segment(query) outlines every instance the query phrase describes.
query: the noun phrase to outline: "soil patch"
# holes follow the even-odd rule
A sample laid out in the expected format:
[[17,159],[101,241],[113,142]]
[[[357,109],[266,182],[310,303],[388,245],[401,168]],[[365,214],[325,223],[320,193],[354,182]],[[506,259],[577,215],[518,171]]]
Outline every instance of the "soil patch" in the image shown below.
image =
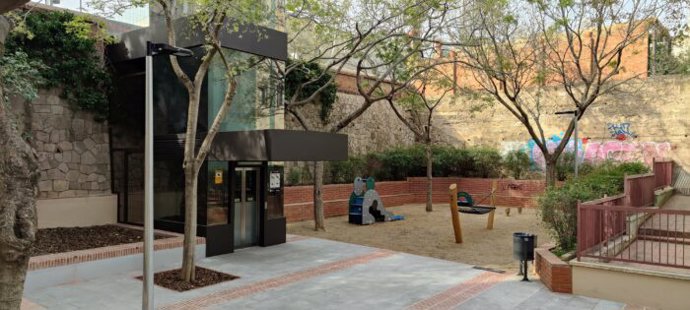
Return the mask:
[[[31,250],[31,256],[36,256],[82,250],[130,243],[143,242],[143,230],[134,229],[116,225],[100,225],[102,226],[46,228],[38,230],[36,240]],[[153,238],[158,239],[170,238],[172,236],[155,234]]]
[[498,207],[495,214],[494,230],[486,230],[487,215],[460,214],[464,244],[455,244],[450,211],[447,204],[435,204],[433,212],[426,213],[424,204],[411,204],[387,209],[391,212],[404,215],[406,219],[402,221],[364,225],[349,224],[346,216],[327,218],[325,224],[327,231],[313,231],[313,220],[288,224],[288,233],[352,243],[465,263],[491,269],[505,270],[509,272],[518,272],[518,263],[512,257],[513,244],[512,236],[513,232],[524,232],[536,234],[538,245],[550,243],[551,239],[540,220],[535,209],[523,209],[523,214],[518,214],[517,208],[511,208],[511,216],[505,216],[505,207]]
[[[180,277],[180,268],[177,269],[160,272],[154,274],[154,283],[159,286],[181,292],[233,280],[239,278],[238,276],[228,274],[200,267],[196,267],[196,279],[190,282],[183,281]],[[136,279],[142,280],[144,276],[140,276]]]

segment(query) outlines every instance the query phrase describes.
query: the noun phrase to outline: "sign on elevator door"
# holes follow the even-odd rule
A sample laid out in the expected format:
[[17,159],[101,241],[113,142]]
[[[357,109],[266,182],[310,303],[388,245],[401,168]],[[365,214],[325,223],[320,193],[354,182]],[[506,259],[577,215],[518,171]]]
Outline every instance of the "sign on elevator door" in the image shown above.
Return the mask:
[[223,183],[223,170],[219,169],[217,170],[215,170],[214,184],[218,185]]

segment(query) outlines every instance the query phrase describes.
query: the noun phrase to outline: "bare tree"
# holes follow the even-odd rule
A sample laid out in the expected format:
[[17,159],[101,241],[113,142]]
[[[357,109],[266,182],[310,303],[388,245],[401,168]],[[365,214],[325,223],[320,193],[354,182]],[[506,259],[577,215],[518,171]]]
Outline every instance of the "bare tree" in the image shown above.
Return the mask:
[[[181,1],[173,0],[119,0],[115,1],[91,0],[87,4],[103,14],[120,14],[126,9],[143,5],[158,6],[165,20],[168,44],[175,46],[177,39],[189,31],[199,31],[203,33],[202,53],[199,65],[194,72],[188,73],[183,70],[177,58],[170,55],[170,61],[174,73],[188,94],[188,105],[184,147],[183,166],[185,181],[185,226],[181,278],[186,281],[195,279],[195,252],[197,228],[197,197],[199,172],[210,150],[215,137],[219,131],[233,102],[237,87],[236,77],[265,61],[260,57],[251,57],[247,59],[232,56],[221,47],[220,37],[225,33],[238,32],[244,26],[252,31],[260,31],[256,25],[267,20],[271,13],[263,1],[243,0],[204,1],[196,0]],[[204,80],[214,59],[220,62],[224,68],[228,84],[222,101],[199,147],[196,145],[200,103]],[[188,29],[177,29],[175,19],[186,16]],[[183,12],[179,12],[182,2],[188,8]]]
[[443,71],[438,68],[434,68],[422,74],[412,83],[412,87],[407,92],[401,93],[397,100],[391,98],[387,99],[389,105],[399,119],[415,136],[416,140],[422,143],[425,147],[426,167],[427,188],[426,207],[427,212],[433,212],[433,154],[432,150],[433,144],[432,131],[433,119],[434,113],[443,101],[447,94],[455,89],[450,84],[452,82]]
[[[297,29],[292,32],[290,53],[296,56],[293,62],[276,76],[285,78],[294,70],[299,70],[309,63],[317,63],[323,68],[322,73],[300,82],[285,103],[285,111],[294,117],[304,130],[317,130],[317,126],[311,123],[305,113],[304,106],[319,100],[319,96],[339,74],[346,72],[354,77],[357,91],[364,100],[355,110],[337,119],[330,119],[328,124],[319,129],[326,132],[338,133],[347,127],[375,103],[395,98],[401,91],[407,90],[419,74],[429,70],[431,66],[421,67],[404,77],[399,74],[407,61],[433,47],[436,37],[446,23],[452,7],[449,1],[425,1],[367,0],[355,1],[348,7],[331,8],[329,12],[337,14],[325,17],[322,10],[314,10],[311,3],[297,0],[300,5],[291,6],[294,10],[288,13],[296,22]],[[322,193],[324,162],[314,162],[314,200],[315,230],[325,230]],[[314,35],[315,31],[321,39],[317,43],[299,41],[301,37]],[[330,80],[323,84],[323,77],[330,74]],[[322,87],[309,87],[321,82]],[[419,26],[425,20],[424,28]]]
[[[189,100],[185,138],[183,164],[185,179],[185,229],[181,278],[188,282],[195,278],[195,252],[197,227],[197,203],[198,181],[199,172],[210,150],[214,139],[226,117],[234,98],[237,86],[235,78],[244,70],[263,60],[251,58],[250,63],[240,63],[229,58],[221,47],[220,36],[225,32],[233,32],[240,25],[256,23],[264,20],[267,10],[262,2],[247,0],[229,0],[212,2],[202,1],[195,3],[192,21],[204,34],[205,53],[202,57],[200,65],[193,75],[188,75],[181,67],[176,57],[169,57],[175,74],[187,91]],[[199,115],[199,108],[203,83],[212,61],[215,57],[219,58],[226,71],[227,79],[229,84],[224,95],[223,100],[211,123],[199,148],[196,148],[197,127]],[[178,35],[178,30],[174,28],[173,19],[178,16],[177,11],[178,5],[175,0],[155,0],[161,7],[164,14],[166,24],[168,43],[175,46]]]
[[[35,239],[37,227],[36,204],[37,170],[38,166],[37,159],[34,149],[24,140],[16,128],[15,121],[8,107],[9,103],[5,101],[4,87],[0,83],[0,143],[3,147],[0,151],[0,309],[20,309],[24,284],[30,256],[29,251]],[[4,42],[10,30],[11,26],[6,17],[0,16],[0,57],[4,52]],[[10,0],[0,3],[0,15],[29,2],[26,0]]]
[[[492,2],[479,5],[473,20],[476,24],[475,28],[464,34],[472,44],[462,49],[461,59],[475,79],[477,88],[491,96],[512,115],[521,122],[536,145],[542,151],[546,165],[546,180],[548,185],[554,185],[556,178],[556,162],[570,141],[574,129],[575,119],[570,120],[560,142],[555,148],[549,148],[542,124],[543,117],[548,113],[554,113],[548,108],[556,105],[552,98],[544,97],[543,92],[544,86],[556,86],[564,91],[579,120],[602,95],[611,92],[630,80],[646,76],[646,71],[626,70],[633,67],[628,58],[638,53],[646,51],[647,28],[651,21],[658,19],[672,20],[680,1],[634,0],[616,1],[555,1],[530,1]],[[513,12],[522,12],[523,16],[518,16]]]

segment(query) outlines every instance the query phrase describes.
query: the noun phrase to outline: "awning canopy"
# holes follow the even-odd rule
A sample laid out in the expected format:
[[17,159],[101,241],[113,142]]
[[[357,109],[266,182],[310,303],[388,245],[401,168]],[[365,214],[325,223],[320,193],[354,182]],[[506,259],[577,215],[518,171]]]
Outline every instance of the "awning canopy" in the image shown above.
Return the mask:
[[343,134],[290,130],[267,129],[267,130],[221,132],[216,135],[209,156],[209,160],[246,161],[331,161],[348,160],[348,136]]

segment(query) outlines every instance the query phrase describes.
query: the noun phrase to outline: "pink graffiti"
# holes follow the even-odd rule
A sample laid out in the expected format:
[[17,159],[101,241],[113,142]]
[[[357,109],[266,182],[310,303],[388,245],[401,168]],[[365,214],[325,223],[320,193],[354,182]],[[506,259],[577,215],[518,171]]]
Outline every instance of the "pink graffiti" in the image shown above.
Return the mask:
[[586,148],[584,154],[584,160],[592,162],[596,162],[606,160],[612,160],[625,162],[640,161],[645,163],[651,166],[654,159],[664,159],[669,157],[671,150],[671,145],[667,142],[632,142],[610,141],[604,142],[591,142],[586,144]]
[[[580,162],[589,162],[596,163],[606,160],[610,160],[624,162],[630,162],[639,161],[651,166],[655,158],[658,160],[670,158],[672,148],[670,142],[648,142],[610,141],[593,141],[585,137],[578,145],[578,157]],[[527,151],[534,166],[543,169],[545,166],[545,159],[540,149],[532,142],[520,148]],[[558,139],[547,140],[547,147],[551,152],[557,147],[560,142]],[[574,146],[572,142],[566,146],[565,152],[574,152]],[[505,145],[509,147],[514,145]]]

